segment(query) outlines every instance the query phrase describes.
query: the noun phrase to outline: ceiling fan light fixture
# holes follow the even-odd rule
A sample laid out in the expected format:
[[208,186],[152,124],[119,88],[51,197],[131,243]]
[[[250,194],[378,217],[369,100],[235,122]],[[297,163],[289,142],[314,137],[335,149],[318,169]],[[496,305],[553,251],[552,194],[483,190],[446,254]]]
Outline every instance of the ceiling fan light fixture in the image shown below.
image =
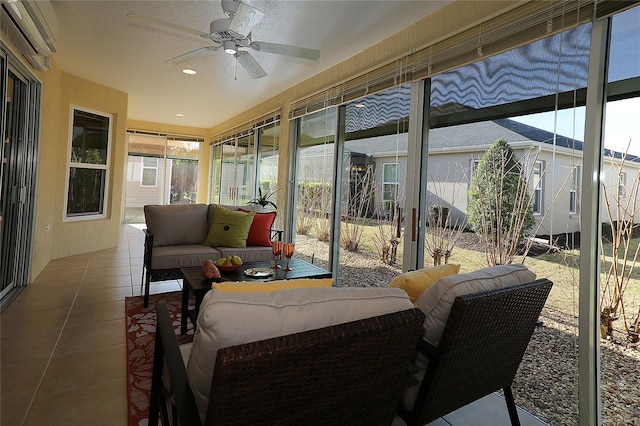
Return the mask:
[[225,53],[232,55],[234,55],[237,53],[237,49],[235,43],[232,41],[224,41],[223,45]]

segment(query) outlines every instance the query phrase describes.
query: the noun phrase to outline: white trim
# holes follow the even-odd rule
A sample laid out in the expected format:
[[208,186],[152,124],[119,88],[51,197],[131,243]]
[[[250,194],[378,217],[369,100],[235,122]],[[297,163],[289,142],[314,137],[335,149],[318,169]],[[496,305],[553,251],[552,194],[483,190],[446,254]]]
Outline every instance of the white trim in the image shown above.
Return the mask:
[[606,63],[609,20],[593,21],[588,73],[582,179],[582,206],[580,214],[581,227],[578,296],[579,305],[578,320],[578,408],[580,425],[602,425],[602,417],[600,343],[599,299],[600,291],[600,256],[599,252],[601,233],[600,213],[601,179],[603,156],[602,142],[606,83]]
[[[63,222],[68,222],[101,219],[105,219],[109,208],[108,203],[109,185],[111,161],[112,138],[113,124],[113,115],[111,114],[71,104],[70,108],[68,128],[68,139],[66,165],[66,172],[64,200],[63,210],[62,214]],[[73,140],[73,134],[74,112],[77,110],[98,115],[108,118],[109,122],[108,126],[106,164],[102,165],[82,163],[75,163],[71,161],[72,146]],[[105,170],[105,175],[104,190],[102,196],[102,212],[96,213],[91,213],[74,216],[68,216],[67,214],[70,171],[72,167],[87,169]]]

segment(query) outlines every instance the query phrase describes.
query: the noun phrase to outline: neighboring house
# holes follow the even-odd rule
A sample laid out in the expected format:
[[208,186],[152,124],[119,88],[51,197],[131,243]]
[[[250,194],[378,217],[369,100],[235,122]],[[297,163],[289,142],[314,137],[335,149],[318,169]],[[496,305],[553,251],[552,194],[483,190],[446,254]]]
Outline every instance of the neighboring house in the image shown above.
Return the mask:
[[[551,235],[574,233],[580,230],[580,189],[583,142],[559,135],[554,138],[553,133],[508,119],[495,120],[434,129],[430,130],[428,143],[429,157],[427,164],[428,181],[427,205],[444,205],[450,208],[454,218],[463,220],[467,211],[467,195],[474,168],[489,147],[496,139],[502,138],[507,141],[523,164],[534,196],[533,209],[537,224],[533,231],[538,235]],[[397,187],[397,198],[401,206],[404,199],[404,188],[402,184],[406,179],[407,133],[402,133],[345,142],[345,149],[352,156],[368,156],[374,165],[376,189],[383,197],[382,202],[391,201],[391,187]],[[622,167],[618,183],[618,168],[623,154],[606,150],[604,160],[605,185],[610,202],[626,205],[632,195],[633,183],[640,175],[640,158],[629,156]],[[603,222],[609,222],[603,200],[601,208]],[[382,208],[378,203],[376,209]]]
[[[163,200],[169,199],[170,183],[170,175],[165,175],[164,159],[158,157],[136,156],[129,155],[127,166],[126,195],[126,203],[127,207],[142,207],[148,204],[163,204]],[[167,170],[171,170],[170,164]]]
[[[126,184],[126,209],[139,208],[149,204],[186,204],[195,202],[196,197],[198,174],[197,149],[191,149],[196,153],[189,156],[183,154],[180,148],[193,144],[199,148],[199,143],[191,141],[169,140],[169,144],[165,148],[165,140],[161,138],[161,143],[145,143],[129,138]],[[172,151],[173,156],[168,156],[165,151]],[[175,151],[183,155],[175,155]]]

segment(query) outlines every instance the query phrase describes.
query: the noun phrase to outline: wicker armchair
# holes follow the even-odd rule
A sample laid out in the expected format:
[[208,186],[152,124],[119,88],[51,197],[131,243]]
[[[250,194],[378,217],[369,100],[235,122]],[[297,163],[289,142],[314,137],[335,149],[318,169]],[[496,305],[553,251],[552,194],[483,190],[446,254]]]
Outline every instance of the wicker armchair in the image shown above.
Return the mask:
[[398,414],[409,426],[426,424],[491,393],[503,389],[512,425],[520,425],[511,388],[512,383],[532,334],[537,320],[552,287],[551,280],[541,279],[535,281],[458,297],[454,301],[443,335],[437,348],[421,339],[419,350],[430,360],[415,403],[412,409],[400,407]]
[[[217,355],[205,425],[253,424],[354,425],[380,425],[392,423],[422,331],[424,315],[418,308],[251,343],[220,349]],[[185,368],[166,306],[160,303],[155,306],[158,317],[150,406],[149,425],[156,425],[159,414],[164,425],[201,425],[192,392],[188,385]]]

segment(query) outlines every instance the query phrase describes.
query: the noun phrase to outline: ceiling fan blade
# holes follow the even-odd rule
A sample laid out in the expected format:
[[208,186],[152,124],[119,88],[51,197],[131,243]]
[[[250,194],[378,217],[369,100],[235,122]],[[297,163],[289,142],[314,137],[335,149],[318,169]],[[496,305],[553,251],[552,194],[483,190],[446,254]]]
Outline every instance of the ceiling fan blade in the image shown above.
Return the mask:
[[229,30],[230,31],[243,37],[243,38],[248,36],[259,21],[264,17],[264,13],[257,9],[242,3],[238,3],[238,7],[230,23]]
[[142,15],[139,15],[135,13],[130,13],[126,16],[131,19],[136,19],[145,22],[166,27],[187,33],[202,37],[208,36],[208,34],[197,30],[172,23],[151,17]]
[[267,75],[266,71],[260,66],[250,53],[241,51],[234,55],[238,63],[250,74],[252,78],[256,79],[268,76]]
[[201,56],[209,52],[212,52],[218,49],[221,46],[206,46],[186,53],[167,60],[166,59],[165,63],[175,64],[173,65],[183,63]]
[[250,46],[257,51],[275,54],[284,55],[311,60],[318,60],[321,52],[318,50],[294,46],[265,42],[252,42]]

